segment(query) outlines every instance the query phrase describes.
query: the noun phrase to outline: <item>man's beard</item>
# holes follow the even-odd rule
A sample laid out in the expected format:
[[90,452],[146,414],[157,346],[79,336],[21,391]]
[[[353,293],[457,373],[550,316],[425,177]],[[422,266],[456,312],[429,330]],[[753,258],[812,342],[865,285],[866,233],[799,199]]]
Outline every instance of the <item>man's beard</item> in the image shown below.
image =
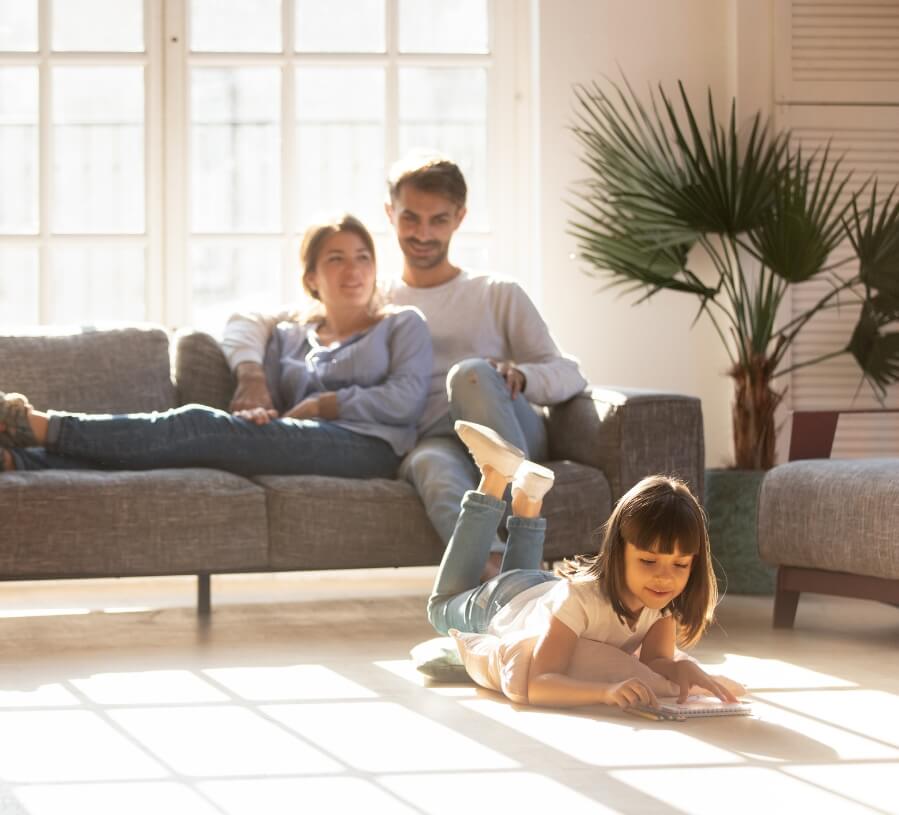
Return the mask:
[[[405,259],[413,268],[426,270],[434,268],[442,264],[446,259],[448,252],[448,246],[438,244],[434,245],[436,251],[434,255],[422,257],[418,256],[411,252],[404,252]],[[407,242],[407,245],[412,245]]]

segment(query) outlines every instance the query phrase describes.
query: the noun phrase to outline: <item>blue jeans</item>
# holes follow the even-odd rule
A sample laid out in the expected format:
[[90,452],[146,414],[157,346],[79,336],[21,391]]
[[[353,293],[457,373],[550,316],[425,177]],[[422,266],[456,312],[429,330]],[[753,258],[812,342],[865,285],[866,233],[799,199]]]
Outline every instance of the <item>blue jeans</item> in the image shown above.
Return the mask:
[[101,415],[50,413],[46,447],[12,451],[16,469],[89,468],[124,470],[143,470],[161,468],[205,467],[225,470],[243,476],[270,474],[290,475],[309,474],[356,478],[395,477],[400,459],[385,440],[356,433],[326,421],[277,419],[260,426],[222,411],[199,405],[188,405],[175,409],[151,414]]
[[464,496],[453,534],[443,556],[428,603],[428,619],[438,632],[444,634],[451,628],[469,632],[484,633],[494,615],[516,595],[540,583],[557,579],[554,575],[541,569],[546,519],[511,516],[507,520],[508,540],[499,575],[479,586],[479,579],[487,559],[497,526],[505,510],[505,502],[471,490]]
[[[453,432],[453,421],[462,419],[489,426],[510,442],[524,451],[528,459],[543,460],[547,455],[547,439],[544,419],[534,409],[522,394],[512,401],[503,379],[487,361],[482,359],[468,359],[454,365],[447,376],[447,391],[449,402],[449,414],[444,421],[432,429],[403,460],[399,474],[414,486],[439,537],[447,544],[453,534],[463,495],[477,485],[480,475],[467,450]],[[494,534],[490,551],[502,552],[504,545]]]

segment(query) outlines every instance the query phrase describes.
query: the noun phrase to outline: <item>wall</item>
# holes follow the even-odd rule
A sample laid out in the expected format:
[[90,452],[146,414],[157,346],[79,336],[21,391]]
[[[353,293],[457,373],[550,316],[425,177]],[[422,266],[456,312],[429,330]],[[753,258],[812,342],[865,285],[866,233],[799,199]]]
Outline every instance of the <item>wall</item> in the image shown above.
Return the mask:
[[[577,145],[567,129],[573,118],[572,84],[625,74],[637,90],[660,82],[673,91],[682,79],[692,100],[700,100],[710,86],[717,107],[726,110],[737,89],[737,24],[751,7],[734,0],[545,0],[533,8],[538,60],[533,78],[537,147],[538,204],[537,269],[542,310],[562,348],[580,358],[586,376],[592,383],[668,389],[702,398],[708,466],[723,466],[730,463],[730,381],[725,375],[728,359],[712,326],[703,318],[691,329],[698,301],[686,295],[662,293],[640,306],[632,306],[635,296],[599,290],[603,283],[584,274],[585,264],[571,257],[577,248],[566,232],[572,184],[585,175],[577,157]],[[764,72],[752,80],[753,100],[766,96]],[[757,43],[766,46],[768,29],[753,22]],[[743,52],[744,65],[752,57]]]

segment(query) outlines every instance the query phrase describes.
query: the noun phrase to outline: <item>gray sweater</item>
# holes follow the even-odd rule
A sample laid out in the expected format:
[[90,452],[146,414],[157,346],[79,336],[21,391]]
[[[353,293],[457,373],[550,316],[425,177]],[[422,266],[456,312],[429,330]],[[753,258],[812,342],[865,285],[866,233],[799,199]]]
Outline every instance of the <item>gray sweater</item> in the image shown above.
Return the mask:
[[264,364],[267,383],[276,409],[281,414],[307,397],[326,392],[335,392],[337,400],[337,417],[334,424],[364,435],[377,437],[387,441],[398,455],[406,454],[416,443],[416,426],[425,407],[432,367],[432,344],[426,324],[418,309],[399,307],[372,327],[337,344],[326,347],[319,343],[315,323],[282,322],[275,327],[266,349]]

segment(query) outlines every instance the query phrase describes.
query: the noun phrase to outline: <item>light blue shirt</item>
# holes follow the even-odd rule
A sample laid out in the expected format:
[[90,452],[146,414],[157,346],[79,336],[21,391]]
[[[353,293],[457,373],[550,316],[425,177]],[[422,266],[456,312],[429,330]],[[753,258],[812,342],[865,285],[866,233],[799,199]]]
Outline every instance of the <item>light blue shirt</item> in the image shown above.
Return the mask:
[[364,435],[377,437],[387,441],[398,455],[405,455],[416,443],[416,427],[426,403],[432,366],[432,345],[426,322],[416,308],[401,308],[390,313],[372,327],[337,344],[325,346],[319,342],[317,332],[318,323],[280,323],[275,327],[267,347],[264,362],[267,383],[276,411],[283,413],[307,397],[330,391],[337,395],[338,414],[334,424]]

